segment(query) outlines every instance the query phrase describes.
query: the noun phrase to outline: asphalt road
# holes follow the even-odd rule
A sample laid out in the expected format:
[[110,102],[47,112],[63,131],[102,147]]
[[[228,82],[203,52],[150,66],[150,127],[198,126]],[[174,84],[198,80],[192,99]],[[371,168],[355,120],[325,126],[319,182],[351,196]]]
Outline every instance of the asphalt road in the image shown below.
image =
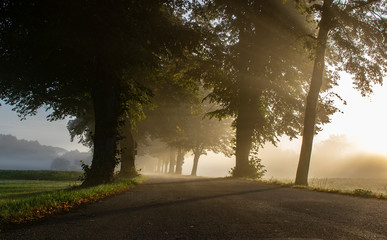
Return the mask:
[[125,193],[68,213],[51,218],[38,223],[23,226],[0,233],[0,239],[140,239],[269,239],[273,240],[320,239],[348,240],[367,239],[380,239],[387,240],[387,201],[316,192],[300,189],[291,189],[269,184],[226,179],[155,176],[148,176],[149,180]]

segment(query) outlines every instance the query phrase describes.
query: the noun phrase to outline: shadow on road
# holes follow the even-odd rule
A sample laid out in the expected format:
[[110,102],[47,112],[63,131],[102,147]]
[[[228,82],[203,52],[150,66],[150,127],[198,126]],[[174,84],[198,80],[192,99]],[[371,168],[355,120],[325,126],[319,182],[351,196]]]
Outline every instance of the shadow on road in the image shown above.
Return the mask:
[[145,210],[160,208],[164,207],[175,206],[180,204],[184,204],[207,200],[232,196],[251,194],[264,192],[276,190],[281,187],[272,187],[270,188],[262,189],[245,191],[241,191],[221,194],[206,196],[196,197],[187,199],[175,200],[171,201],[147,204],[140,206],[132,207],[118,208],[110,210],[106,210],[96,211],[90,215],[74,215],[62,216],[61,218],[57,218],[56,221],[52,221],[43,223],[43,224],[48,225],[61,223],[75,220],[82,220],[85,218],[94,217],[92,218],[99,217],[107,217],[105,216],[128,214]]
[[160,182],[156,182],[152,183],[144,182],[144,185],[165,185],[174,184],[172,185],[179,184],[186,184],[202,182],[215,182],[230,181],[230,179],[224,178],[208,178],[202,179],[193,177],[189,177],[185,178],[179,177],[181,178],[176,178],[175,177],[176,181],[174,181],[170,178],[166,178],[170,181]]

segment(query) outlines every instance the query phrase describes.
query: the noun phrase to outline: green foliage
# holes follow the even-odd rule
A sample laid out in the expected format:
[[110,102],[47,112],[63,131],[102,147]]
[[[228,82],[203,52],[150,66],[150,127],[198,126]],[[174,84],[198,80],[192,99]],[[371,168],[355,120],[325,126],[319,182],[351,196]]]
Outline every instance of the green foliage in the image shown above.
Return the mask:
[[78,180],[78,179],[82,173],[81,172],[73,171],[74,172],[68,171],[58,171],[38,170],[0,170],[0,179],[21,180],[39,180],[62,181],[74,181]]
[[373,194],[373,192],[369,190],[361,189],[356,189],[354,190],[353,191],[354,195],[364,196],[368,196]]
[[[386,61],[387,43],[387,35],[385,29],[385,24],[386,18],[385,13],[387,5],[385,1],[362,0],[358,1],[349,1],[333,0],[328,7],[326,16],[329,30],[327,42],[326,60],[331,70],[327,72],[327,77],[331,78],[340,71],[344,71],[352,75],[355,87],[364,95],[372,93],[372,86],[375,84],[381,84],[386,73],[387,69]],[[321,20],[323,14],[322,1],[313,0],[309,1],[295,0],[298,4],[298,8],[315,15],[315,19],[321,28]],[[310,38],[316,40],[316,32]],[[316,47],[317,42],[313,43]]]
[[[257,179],[261,179],[264,175],[267,170],[264,169],[264,165],[261,164],[261,159],[257,158],[251,158],[249,161],[249,166],[247,170],[244,175],[246,178]],[[229,172],[230,175],[232,176],[236,175],[234,174],[235,170],[235,167],[233,167]]]
[[67,116],[77,116],[86,121],[78,126],[72,124],[72,136],[83,133],[82,128],[90,131],[80,140],[86,142],[92,139],[94,148],[93,162],[89,177],[94,178],[93,183],[110,181],[116,163],[114,159],[119,123],[126,116],[135,117],[142,116],[142,104],[148,103],[151,92],[148,83],[153,82],[164,60],[183,58],[183,52],[194,48],[197,44],[197,35],[193,27],[183,21],[181,14],[185,14],[186,2],[175,5],[175,1],[134,1],[118,0],[113,4],[103,1],[74,0],[68,1],[51,1],[23,0],[16,2],[8,0],[2,0],[0,4],[0,98],[8,104],[15,106],[15,110],[23,117],[35,114],[38,108],[44,107],[53,111],[48,117],[51,120],[62,119]]
[[[220,118],[231,116],[237,119],[244,107],[248,109],[249,119],[254,128],[254,141],[262,145],[268,141],[276,144],[279,136],[286,135],[291,139],[299,136],[302,129],[304,102],[312,69],[312,63],[309,58],[310,49],[305,48],[305,42],[310,41],[306,36],[312,33],[315,26],[304,19],[311,16],[301,15],[292,2],[272,1],[254,2],[244,1],[238,2],[222,0],[212,0],[201,10],[203,14],[196,14],[197,20],[207,27],[213,37],[207,38],[205,56],[200,66],[202,70],[202,78],[205,86],[212,91],[207,97],[211,102],[215,102],[221,107],[212,111],[210,115]],[[319,123],[329,122],[329,116],[337,111],[329,97],[321,100],[321,107]],[[213,23],[209,25],[205,25],[206,20]]]
[[83,171],[82,176],[81,174],[78,178],[78,180],[83,182],[89,177],[90,171],[91,170],[90,166],[86,164],[81,160],[81,167]]
[[[256,179],[262,179],[267,170],[266,170],[264,165],[262,165],[261,160],[258,156],[258,148],[259,146],[255,144],[251,152],[250,153],[249,163],[248,168],[245,174],[246,179],[247,178]],[[235,171],[235,167],[234,167],[229,171],[229,175],[234,176]]]

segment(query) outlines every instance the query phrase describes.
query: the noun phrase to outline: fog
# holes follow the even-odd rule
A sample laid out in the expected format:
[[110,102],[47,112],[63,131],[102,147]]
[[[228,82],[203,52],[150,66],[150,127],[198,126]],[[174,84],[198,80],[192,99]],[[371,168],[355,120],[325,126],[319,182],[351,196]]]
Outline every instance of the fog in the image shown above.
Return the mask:
[[[357,143],[350,140],[344,135],[331,135],[328,139],[314,144],[309,177],[316,178],[387,178],[387,156],[366,152]],[[289,149],[278,148],[268,143],[264,148],[260,150],[260,157],[266,170],[265,178],[285,178],[294,179],[298,162],[299,152],[295,150]],[[209,153],[207,156],[202,156],[199,162],[198,173],[199,176],[207,176],[220,177],[228,175],[228,171],[235,165],[235,159],[226,157],[220,154]],[[191,155],[187,154],[183,168],[183,174],[190,174],[193,158]]]
[[[327,140],[321,141],[314,144],[309,176],[312,178],[387,178],[387,156],[380,154],[364,151],[361,146],[344,135],[331,135]],[[48,169],[53,169],[52,163],[54,159],[69,163],[59,170],[80,170],[80,159],[90,164],[91,160],[91,152],[68,151],[62,148],[42,145],[37,141],[30,141],[19,139],[11,135],[0,135],[0,169],[29,169],[33,170]],[[276,147],[268,143],[262,150],[261,148],[259,155],[266,170],[265,178],[294,179],[298,162],[298,151],[281,147]],[[198,176],[222,177],[229,175],[229,171],[235,164],[235,159],[226,157],[222,154],[217,154],[210,152],[206,155],[202,155],[199,161],[198,172]],[[137,156],[137,166],[142,169],[142,172],[152,172],[156,170],[157,158],[142,152],[143,156]],[[193,163],[193,157],[191,153],[186,153],[183,168],[183,174],[188,176],[191,172]],[[168,156],[168,149],[163,145],[165,148],[166,156]]]
[[56,169],[59,170],[80,170],[80,160],[87,162],[91,162],[91,153],[87,152],[72,151],[68,151],[64,148],[42,145],[37,141],[30,141],[22,139],[18,139],[14,136],[0,134],[0,169],[27,170],[47,170],[52,169],[52,162],[56,159],[60,158],[62,162],[67,160],[69,163],[69,169]]
[[[314,144],[311,161],[309,177],[328,178],[387,178],[387,156],[366,152],[355,142],[352,141],[344,135],[331,135],[328,139]],[[292,150],[284,150],[268,144],[261,152],[261,157],[267,170],[266,177],[283,178],[294,178],[298,162],[299,152]]]

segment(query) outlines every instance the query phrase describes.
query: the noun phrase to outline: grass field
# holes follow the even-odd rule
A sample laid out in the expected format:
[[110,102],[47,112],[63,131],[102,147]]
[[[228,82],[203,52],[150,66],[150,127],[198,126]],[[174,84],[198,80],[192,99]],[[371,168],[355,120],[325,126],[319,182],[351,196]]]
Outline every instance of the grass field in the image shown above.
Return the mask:
[[80,183],[77,179],[83,173],[79,172],[51,171],[8,170],[0,170],[0,203],[7,201],[13,201],[37,195],[51,191],[69,188],[69,187],[79,185]]
[[327,178],[323,179],[319,178],[314,178],[309,180],[310,186],[320,188],[336,189],[346,191],[353,191],[357,189],[361,189],[371,191],[375,193],[379,193],[382,194],[387,195],[387,179],[370,179],[336,178]]
[[[94,202],[109,196],[128,190],[141,180],[141,178],[131,179],[119,179],[113,183],[87,188],[76,187],[82,182],[76,180],[81,172],[66,172],[44,171],[16,171],[0,170],[0,224],[17,223],[32,221],[57,212],[66,211],[74,207],[87,203]],[[37,179],[45,179],[43,180],[35,180]]]
[[68,188],[71,186],[79,185],[81,182],[71,181],[59,181],[37,180],[0,180],[0,204],[5,201],[17,200],[37,195],[51,191],[63,189]]
[[[350,192],[359,189],[363,190],[370,191],[376,194],[382,194],[387,196],[387,179],[366,179],[344,178],[312,178],[308,180],[309,187],[323,189],[333,189],[343,191],[348,191]],[[267,181],[277,181],[290,184],[295,180],[287,179],[267,179]]]

